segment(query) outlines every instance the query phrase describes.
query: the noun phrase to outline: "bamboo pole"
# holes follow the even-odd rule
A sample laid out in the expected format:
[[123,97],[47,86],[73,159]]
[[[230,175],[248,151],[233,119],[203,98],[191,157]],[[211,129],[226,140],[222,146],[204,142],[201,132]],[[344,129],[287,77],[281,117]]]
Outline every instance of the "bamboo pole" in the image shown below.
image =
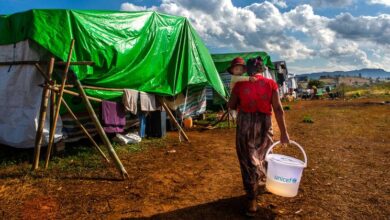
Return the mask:
[[230,118],[231,114],[230,116],[230,111],[228,107],[227,112],[228,110],[228,116],[227,114],[228,120],[228,128],[231,128]]
[[176,119],[169,108],[164,101],[160,100],[161,103],[163,107],[168,114],[171,120],[179,130],[180,134],[184,137],[187,142],[189,142],[189,139],[185,132],[177,121]]
[[[55,127],[53,130],[54,122],[54,113],[56,108],[55,106],[56,96],[54,91],[50,90],[50,116],[49,139],[50,141],[50,137],[55,135]],[[56,83],[52,81],[52,77],[53,71],[49,71],[48,74],[49,81],[47,81],[51,84],[55,84]],[[53,57],[51,57],[50,61],[55,62],[55,58]],[[54,64],[53,67],[54,69]],[[37,65],[39,65],[38,63]]]
[[129,178],[128,174],[125,169],[115,151],[101,125],[98,118],[97,117],[95,111],[94,111],[90,102],[83,88],[81,82],[76,78],[78,77],[74,75],[74,79],[76,87],[78,88],[88,111],[95,125],[100,136],[105,144],[106,147],[117,168],[121,173],[123,179],[127,179]]
[[[64,88],[64,93],[74,96],[78,97],[82,97],[81,96],[79,93],[75,92],[65,89]],[[87,96],[88,99],[92,101],[101,102],[104,100],[97,98],[89,96]],[[55,91],[57,93],[59,93],[59,88],[55,86],[49,86],[49,89]]]
[[227,110],[221,117],[218,121],[211,125],[211,127],[214,127],[221,122],[224,121],[226,116],[227,116],[228,112]]
[[[28,65],[43,64],[47,64],[50,62],[44,61],[10,61],[8,62],[0,62],[0,66],[18,65]],[[70,65],[86,65],[91,66],[95,64],[93,61],[77,61],[75,62],[70,62]],[[54,65],[59,66],[66,66],[68,62],[58,61],[54,63],[56,64]]]
[[[39,162],[41,146],[42,142],[44,125],[46,117],[46,112],[47,110],[50,91],[48,87],[48,81],[46,81],[47,85],[43,88],[41,104],[40,111],[38,128],[35,139],[34,159],[33,161],[32,170],[36,170],[39,166]],[[51,75],[52,72],[54,67],[54,59],[51,59],[48,68],[48,75]]]
[[50,156],[54,139],[56,126],[62,101],[61,101],[63,97],[64,89],[66,83],[71,59],[73,51],[75,41],[74,38],[71,42],[71,43],[67,59],[67,63],[65,67],[63,76],[62,77],[62,82],[59,93],[58,98],[58,103],[54,117],[53,126],[50,130],[51,135],[52,134],[49,138],[49,143],[47,149],[45,163],[45,170],[48,166],[49,160],[50,160]]
[[[51,126],[53,125],[54,121],[54,113],[56,108],[55,103],[56,99],[56,95],[54,91],[50,90],[50,130],[48,131],[52,131]],[[52,135],[54,134],[49,134],[49,138]]]
[[62,103],[65,107],[72,117],[76,122],[80,128],[81,128],[84,133],[92,143],[96,149],[101,155],[105,160],[108,164],[110,162],[109,160],[104,153],[100,148],[96,142],[95,142],[93,138],[89,133],[87,130],[82,124],[77,117],[73,112],[67,103],[64,99],[62,99]]

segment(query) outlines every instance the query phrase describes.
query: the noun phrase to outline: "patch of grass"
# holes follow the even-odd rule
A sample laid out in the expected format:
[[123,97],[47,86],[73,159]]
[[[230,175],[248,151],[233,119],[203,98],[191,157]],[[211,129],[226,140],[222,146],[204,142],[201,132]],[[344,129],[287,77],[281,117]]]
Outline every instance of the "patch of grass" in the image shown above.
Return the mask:
[[[6,146],[0,145],[0,168],[3,167],[11,165],[15,165],[20,164],[27,161],[28,162],[32,161],[34,149],[19,149]],[[43,153],[40,154],[45,154],[44,148],[43,150],[42,148]]]
[[287,106],[283,106],[283,109],[289,111],[287,110],[291,110],[291,106],[289,105],[285,105]]
[[[218,124],[217,124],[216,128],[229,128],[228,122],[227,121],[223,121],[221,122]],[[230,124],[231,125],[230,128],[234,128],[236,127],[236,123],[235,125],[232,121]]]
[[306,123],[314,123],[314,122],[311,116],[304,116],[303,122]]
[[335,91],[344,91],[346,97],[356,98],[365,97],[375,98],[376,97],[386,97],[390,92],[390,82],[383,82],[381,83],[377,83],[372,85],[366,86],[357,86],[359,87],[353,86],[346,86],[337,88]]
[[[49,166],[53,168],[59,169],[65,171],[70,171],[81,172],[90,169],[94,169],[105,166],[104,165],[101,160],[101,157],[97,151],[91,146],[78,146],[76,147],[68,146],[64,152],[57,154],[53,157]],[[103,151],[104,146],[100,146]],[[108,153],[105,153],[107,157],[108,157]]]

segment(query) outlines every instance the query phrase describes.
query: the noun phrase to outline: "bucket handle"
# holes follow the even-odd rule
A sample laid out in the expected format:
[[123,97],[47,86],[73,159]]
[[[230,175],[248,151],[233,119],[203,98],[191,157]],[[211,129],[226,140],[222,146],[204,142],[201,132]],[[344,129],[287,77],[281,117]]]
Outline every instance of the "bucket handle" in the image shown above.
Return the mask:
[[[302,146],[298,144],[298,143],[294,141],[290,141],[290,144],[294,145],[300,149],[304,156],[304,167],[307,167],[307,156]],[[281,143],[282,142],[278,141],[274,143],[273,143],[269,148],[266,153],[265,157],[266,159],[268,155],[269,155],[273,148]]]

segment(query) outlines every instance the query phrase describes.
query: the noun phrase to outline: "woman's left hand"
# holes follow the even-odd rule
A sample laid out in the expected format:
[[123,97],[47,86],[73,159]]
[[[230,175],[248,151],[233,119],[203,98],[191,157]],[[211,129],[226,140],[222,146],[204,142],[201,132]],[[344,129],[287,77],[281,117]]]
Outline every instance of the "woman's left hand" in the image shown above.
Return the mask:
[[285,145],[290,143],[290,139],[288,133],[287,132],[283,134],[281,134],[280,140],[282,145]]

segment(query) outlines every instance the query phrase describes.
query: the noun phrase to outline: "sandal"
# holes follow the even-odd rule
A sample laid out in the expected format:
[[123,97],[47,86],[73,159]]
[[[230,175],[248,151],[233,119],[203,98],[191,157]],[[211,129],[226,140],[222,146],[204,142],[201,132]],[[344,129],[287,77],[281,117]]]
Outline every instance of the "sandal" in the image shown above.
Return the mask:
[[257,213],[258,209],[254,210],[247,210],[245,214],[247,217],[255,217]]
[[245,216],[252,217],[256,216],[257,210],[258,212],[259,206],[257,205],[257,201],[256,204],[256,205],[251,207],[250,203],[249,206],[245,214],[247,215]]

